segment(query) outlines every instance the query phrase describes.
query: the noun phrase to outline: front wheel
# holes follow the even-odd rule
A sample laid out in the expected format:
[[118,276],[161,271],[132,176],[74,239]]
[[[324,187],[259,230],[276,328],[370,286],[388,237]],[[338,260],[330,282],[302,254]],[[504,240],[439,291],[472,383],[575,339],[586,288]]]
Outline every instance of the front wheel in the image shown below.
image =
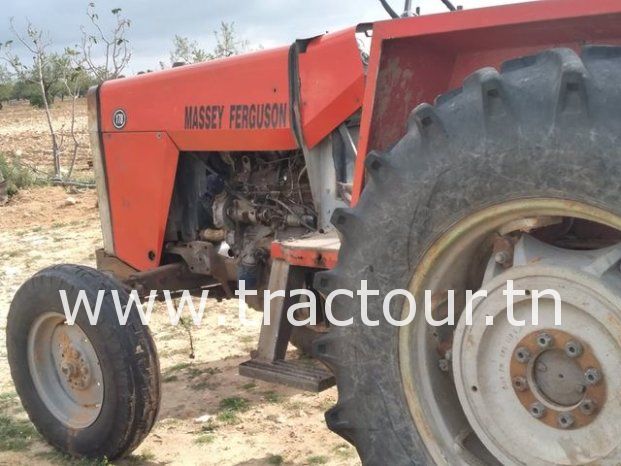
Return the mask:
[[[317,356],[334,369],[339,392],[339,403],[325,414],[328,426],[356,446],[364,464],[502,464],[538,466],[621,463],[621,380],[617,375],[621,362],[621,147],[618,142],[621,135],[621,47],[590,46],[579,56],[570,49],[556,49],[505,63],[500,72],[487,67],[465,80],[463,87],[437,99],[435,106],[421,105],[412,114],[407,135],[388,153],[367,156],[368,183],[356,208],[336,211],[332,221],[343,237],[337,269],[319,274],[315,286],[323,295],[339,288],[357,290],[364,279],[369,289],[380,290],[380,298],[368,298],[367,317],[379,326],[363,325],[358,301],[339,295],[333,302],[333,313],[338,320],[355,319],[351,327],[334,327],[314,344]],[[398,328],[385,319],[383,298],[394,289],[409,290],[418,306],[414,321]],[[538,323],[531,316],[533,291],[557,290],[561,297],[561,326],[554,319],[556,301],[550,293],[541,298]],[[510,280],[523,294],[515,299],[514,316],[526,326],[509,325],[507,300],[502,291]],[[425,314],[427,289],[432,319],[442,322],[449,314],[449,290],[455,291],[456,322],[432,326]],[[466,291],[486,290],[489,294],[474,305],[471,325],[466,324]],[[390,301],[389,311],[394,320],[404,320],[411,308],[400,296]]]
[[[9,311],[7,327],[7,349],[12,378],[23,405],[30,419],[40,433],[49,443],[69,455],[112,459],[126,455],[136,448],[153,427],[159,408],[160,398],[159,364],[154,343],[147,327],[143,326],[136,313],[131,313],[126,325],[119,325],[111,291],[118,290],[121,305],[126,306],[128,296],[119,283],[98,271],[85,267],[69,265],[61,265],[42,270],[21,286],[16,294]],[[98,293],[104,292],[97,325],[91,325],[84,307],[79,310],[74,325],[69,325],[66,321],[60,290],[64,290],[71,310],[83,289],[92,310],[96,307]]]

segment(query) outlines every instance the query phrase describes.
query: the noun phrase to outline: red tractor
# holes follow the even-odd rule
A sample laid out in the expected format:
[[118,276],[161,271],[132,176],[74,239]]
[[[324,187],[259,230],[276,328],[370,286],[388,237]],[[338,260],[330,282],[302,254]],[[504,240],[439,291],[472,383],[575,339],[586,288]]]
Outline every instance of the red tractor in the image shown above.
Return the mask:
[[[317,391],[336,383],[340,401],[325,414],[328,427],[356,446],[364,464],[517,464],[540,465],[617,464],[621,463],[621,5],[618,0],[553,0],[419,17],[409,11],[402,17],[295,42],[292,46],[107,82],[88,93],[90,129],[105,248],[98,252],[98,270],[64,264],[41,271],[22,286],[13,300],[8,321],[8,355],[16,388],[32,421],[49,442],[72,455],[115,458],[131,452],[148,434],[157,417],[160,395],[158,356],[148,329],[133,312],[124,327],[118,322],[111,293],[103,294],[99,324],[91,326],[83,312],[67,326],[59,290],[73,303],[82,289],[93,306],[100,290],[117,292],[117,299],[127,304],[129,290],[211,290],[223,298],[233,297],[239,283],[258,290],[311,290],[342,326],[321,318],[317,324],[293,329],[285,314],[295,299],[286,294],[273,300],[253,358],[240,366],[240,374]],[[523,326],[508,325],[504,283],[523,291],[511,306],[515,316],[525,317],[538,290],[557,290],[562,296],[562,325],[555,325],[556,300],[542,295],[538,322]],[[419,311],[409,325],[393,325],[410,305],[403,292],[388,302],[388,319],[380,296],[407,289],[421,304],[428,289],[430,312]],[[329,370],[301,367],[284,358],[289,340],[318,358]],[[465,289],[488,292],[468,312],[447,319],[449,300],[459,309],[466,307]],[[363,281],[378,292],[362,305],[355,292]]]

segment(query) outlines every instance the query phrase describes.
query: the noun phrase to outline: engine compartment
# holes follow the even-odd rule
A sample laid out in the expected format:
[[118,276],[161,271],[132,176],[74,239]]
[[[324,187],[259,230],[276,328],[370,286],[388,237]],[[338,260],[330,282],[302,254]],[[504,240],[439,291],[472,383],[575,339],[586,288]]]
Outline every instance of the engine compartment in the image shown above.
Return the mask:
[[[215,153],[191,152],[180,155],[165,239],[166,245],[173,245],[204,242],[213,244],[220,256],[235,262],[237,277],[229,277],[230,281],[245,280],[247,288],[262,287],[267,278],[264,272],[270,260],[269,248],[273,240],[296,237],[315,230],[317,218],[303,154],[300,150],[282,152],[250,153],[219,152]],[[165,257],[165,261],[176,261],[175,257]]]

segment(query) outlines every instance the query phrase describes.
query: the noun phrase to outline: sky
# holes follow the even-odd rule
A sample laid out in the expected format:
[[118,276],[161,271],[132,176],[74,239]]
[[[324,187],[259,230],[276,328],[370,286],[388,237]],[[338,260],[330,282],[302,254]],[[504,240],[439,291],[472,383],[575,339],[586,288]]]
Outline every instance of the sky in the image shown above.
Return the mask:
[[[217,29],[221,21],[234,22],[239,36],[249,42],[254,49],[259,45],[265,48],[292,43],[295,39],[310,37],[328,31],[334,31],[359,23],[387,19],[387,15],[378,0],[136,0],[95,0],[98,12],[104,26],[111,24],[110,9],[120,7],[124,15],[133,21],[128,35],[133,55],[127,74],[133,74],[141,70],[157,69],[160,61],[168,62],[174,34],[188,37],[196,41],[207,50],[213,48],[215,42],[213,31]],[[80,39],[80,25],[87,24],[86,9],[89,0],[5,0],[0,12],[0,43],[10,39],[9,20],[13,16],[17,30],[24,30],[27,21],[48,32],[55,51],[77,44]],[[516,2],[525,0],[453,0],[454,4],[469,9]],[[421,14],[431,14],[448,11],[440,0],[413,0],[413,5],[421,7]],[[403,0],[391,0],[392,8],[400,12],[403,8]],[[15,51],[27,60],[25,51],[16,47]]]

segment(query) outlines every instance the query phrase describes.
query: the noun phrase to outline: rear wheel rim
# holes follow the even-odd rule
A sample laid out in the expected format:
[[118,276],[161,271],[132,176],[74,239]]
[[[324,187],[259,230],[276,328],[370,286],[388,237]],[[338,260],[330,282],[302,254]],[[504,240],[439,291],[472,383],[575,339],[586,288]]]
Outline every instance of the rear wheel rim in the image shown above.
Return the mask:
[[[459,381],[456,387],[451,375],[438,369],[437,336],[438,330],[426,324],[422,310],[411,325],[400,329],[399,342],[399,351],[401,375],[410,412],[429,453],[437,464],[485,464],[507,462],[507,456],[500,453],[498,448],[493,448],[494,443],[481,434],[480,423],[473,428],[475,416],[471,405],[467,401],[472,394],[464,395],[466,383]],[[591,221],[621,230],[621,218],[608,212],[585,204],[555,199],[529,199],[503,203],[472,214],[455,225],[430,247],[418,266],[409,288],[418,303],[424,303],[424,290],[428,289],[434,291],[452,289],[458,290],[464,283],[457,275],[470,273],[471,264],[485,238],[507,225],[526,219],[542,216],[572,217]],[[538,463],[531,458],[525,461],[511,457],[509,463],[552,464],[543,460]],[[460,303],[456,301],[456,311],[460,311]],[[404,317],[410,309],[404,308]],[[477,287],[465,287],[475,291]],[[450,354],[460,348],[454,347]]]
[[104,388],[103,377],[98,357],[92,344],[85,333],[77,324],[71,325],[66,324],[64,316],[50,312],[39,316],[32,325],[28,335],[27,352],[29,371],[35,388],[40,399],[52,415],[66,427],[74,429],[84,429],[93,424],[99,416],[103,402]]

